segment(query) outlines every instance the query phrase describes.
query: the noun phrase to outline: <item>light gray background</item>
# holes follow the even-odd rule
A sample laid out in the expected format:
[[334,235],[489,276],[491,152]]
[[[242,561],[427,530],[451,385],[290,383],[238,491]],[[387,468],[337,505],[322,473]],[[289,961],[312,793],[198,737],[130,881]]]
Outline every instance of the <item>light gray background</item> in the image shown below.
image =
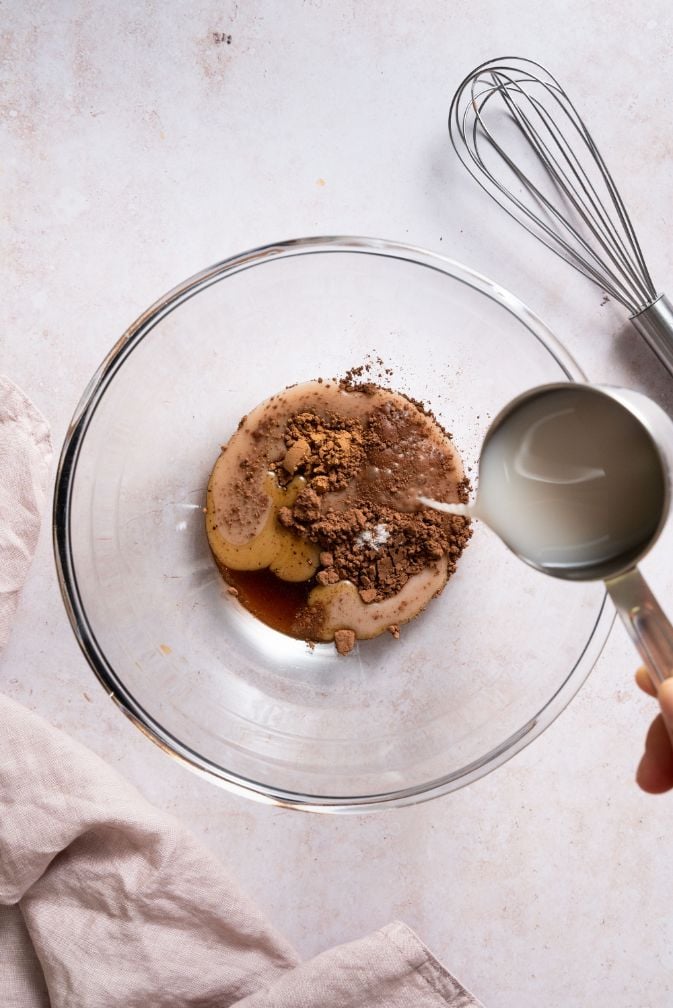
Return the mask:
[[[670,288],[673,125],[671,109],[673,20],[669,3],[457,2],[279,2],[14,3],[1,5],[0,57],[1,185],[3,283],[0,367],[34,398],[52,423],[57,448],[85,383],[120,333],[154,298],[201,267],[256,244],[304,234],[361,233],[405,240],[445,252],[512,288],[549,323],[593,378],[632,385],[673,407],[673,385],[626,325],[621,311],[515,228],[463,174],[449,146],[445,123],[450,98],[462,75],[483,59],[514,53],[540,59],[565,82],[591,126],[626,198],[655,277]],[[568,1004],[596,1008],[658,1008],[668,1002],[673,984],[673,872],[670,851],[673,799],[642,796],[632,782],[652,704],[631,685],[636,658],[618,626],[586,687],[547,733],[503,768],[470,788],[435,803],[372,817],[320,818],[264,807],[221,792],[168,760],[121,717],[98,686],[74,643],[59,597],[46,527],[9,646],[0,663],[0,687],[102,754],[151,799],[192,826],[305,956],[358,936],[396,916],[405,919],[489,1008],[559,1008]],[[673,577],[668,556],[655,553],[644,566],[662,600],[673,610]]]

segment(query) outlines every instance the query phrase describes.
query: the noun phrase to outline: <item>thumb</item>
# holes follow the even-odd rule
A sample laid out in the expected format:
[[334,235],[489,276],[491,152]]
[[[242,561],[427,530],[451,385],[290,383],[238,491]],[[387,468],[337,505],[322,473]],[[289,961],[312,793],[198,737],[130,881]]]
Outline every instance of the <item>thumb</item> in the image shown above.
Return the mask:
[[[669,791],[673,788],[673,678],[668,678],[658,686],[657,696],[660,704],[661,712],[655,719],[647,734],[644,754],[638,767],[636,778],[639,785],[646,793],[657,794]],[[642,675],[639,679],[639,683],[642,687]],[[655,692],[648,688],[646,692]]]
[[658,688],[658,698],[663,719],[673,744],[673,677],[669,677],[662,682]]

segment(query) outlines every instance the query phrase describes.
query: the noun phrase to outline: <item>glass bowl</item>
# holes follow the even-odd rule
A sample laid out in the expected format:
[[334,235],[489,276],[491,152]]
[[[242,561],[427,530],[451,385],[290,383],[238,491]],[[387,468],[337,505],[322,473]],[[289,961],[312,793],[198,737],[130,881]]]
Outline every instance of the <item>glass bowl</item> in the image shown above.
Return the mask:
[[106,691],[143,732],[171,755],[225,787],[278,804],[341,813],[405,805],[449,792],[493,770],[538,735],[576,693],[600,652],[612,621],[601,584],[568,584],[540,574],[516,559],[488,529],[477,522],[472,541],[442,595],[395,640],[389,635],[360,643],[348,658],[337,655],[332,644],[311,648],[260,623],[227,592],[208,551],[202,512],[207,478],[221,446],[252,407],[290,383],[340,375],[369,358],[389,385],[427,403],[453,437],[474,477],[481,441],[492,417],[512,398],[534,384],[583,379],[582,372],[542,322],[514,296],[485,278],[441,255],[388,241],[356,238],[309,238],[270,245],[224,261],[188,280],[148,309],[119,340],[92,379],[74,415],[61,456],[54,503],[55,552],[63,596],[77,640]]

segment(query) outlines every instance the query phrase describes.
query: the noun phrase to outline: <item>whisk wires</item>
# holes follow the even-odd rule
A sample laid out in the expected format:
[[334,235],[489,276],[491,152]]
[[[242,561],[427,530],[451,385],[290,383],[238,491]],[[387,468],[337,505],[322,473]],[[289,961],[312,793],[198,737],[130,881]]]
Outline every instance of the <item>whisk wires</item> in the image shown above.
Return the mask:
[[[449,115],[449,131],[454,150],[471,175],[501,207],[535,237],[635,315],[652,302],[657,295],[627,211],[611,175],[587,127],[559,82],[537,62],[516,58],[506,58],[481,64],[464,79],[453,99]],[[536,182],[521,162],[526,147],[533,155],[533,163],[544,170]],[[517,146],[506,148],[503,122],[516,126]],[[503,176],[503,168],[514,176],[514,188]]]

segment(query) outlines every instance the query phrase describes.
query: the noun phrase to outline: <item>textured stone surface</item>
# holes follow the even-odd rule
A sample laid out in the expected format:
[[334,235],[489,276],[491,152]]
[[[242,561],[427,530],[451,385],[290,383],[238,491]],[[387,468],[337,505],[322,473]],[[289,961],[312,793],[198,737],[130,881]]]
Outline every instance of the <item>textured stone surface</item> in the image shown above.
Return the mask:
[[[542,60],[566,83],[592,127],[633,214],[652,272],[665,283],[672,273],[673,121],[671,111],[673,16],[665,2],[634,5],[525,0],[498,5],[479,0],[387,2],[185,2],[121,4],[76,1],[67,5],[13,3],[4,7],[0,47],[3,87],[0,93],[3,296],[0,364],[50,418],[57,447],[85,383],[126,325],[165,290],[208,263],[257,244],[302,234],[361,233],[398,238],[443,251],[512,288],[544,318],[595,379],[638,387],[672,408],[673,384],[628,327],[621,311],[529,239],[485,199],[460,168],[448,144],[445,124],[449,100],[464,73],[483,59],[515,51]],[[55,581],[47,523],[10,643],[0,662],[0,687],[84,741],[135,782],[151,800],[181,817],[221,856],[275,922],[306,955],[402,916],[489,1007],[526,1008],[589,1004],[594,1008],[656,1008],[671,1001],[673,966],[673,867],[669,851],[672,799],[640,795],[632,780],[652,706],[630,682],[637,660],[618,626],[589,681],[567,711],[539,740],[491,776],[445,800],[373,817],[313,817],[265,807],[222,793],[168,760],[119,715],[93,678],[71,635]],[[658,594],[671,607],[673,575],[664,552],[644,564]]]

